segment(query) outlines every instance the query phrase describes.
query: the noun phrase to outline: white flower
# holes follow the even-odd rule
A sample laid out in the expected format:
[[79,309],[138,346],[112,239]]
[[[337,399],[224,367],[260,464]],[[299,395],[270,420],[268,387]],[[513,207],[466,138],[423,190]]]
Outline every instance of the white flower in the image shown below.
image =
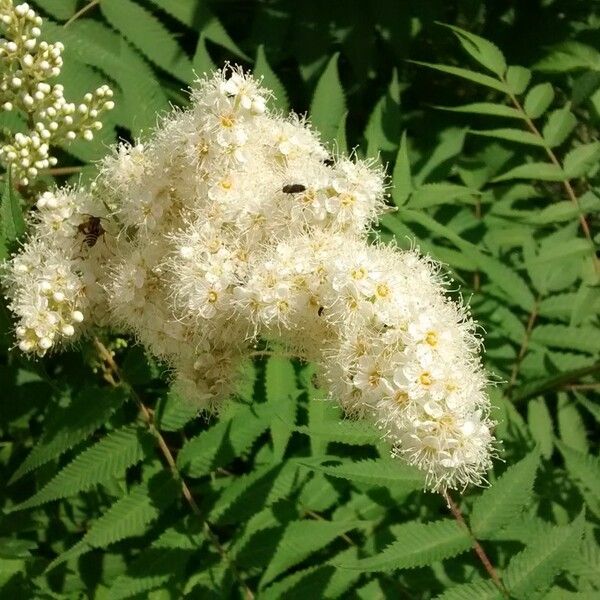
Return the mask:
[[[447,299],[438,265],[414,252],[368,242],[369,228],[384,206],[385,177],[372,163],[331,156],[302,117],[272,115],[265,103],[271,94],[240,69],[229,67],[197,82],[189,111],[174,111],[143,144],[118,146],[103,162],[93,190],[55,190],[39,197],[29,240],[7,266],[7,297],[16,318],[16,341],[21,351],[40,355],[68,343],[94,326],[109,326],[132,335],[172,370],[174,389],[202,409],[215,410],[233,391],[238,366],[248,359],[257,341],[266,341],[317,365],[332,395],[350,416],[371,421],[391,444],[394,454],[424,470],[431,490],[483,482],[493,443],[485,378],[477,356],[480,344],[465,308]],[[37,142],[25,136],[17,142],[25,149],[44,142],[41,133]],[[74,105],[69,113],[84,113]]]

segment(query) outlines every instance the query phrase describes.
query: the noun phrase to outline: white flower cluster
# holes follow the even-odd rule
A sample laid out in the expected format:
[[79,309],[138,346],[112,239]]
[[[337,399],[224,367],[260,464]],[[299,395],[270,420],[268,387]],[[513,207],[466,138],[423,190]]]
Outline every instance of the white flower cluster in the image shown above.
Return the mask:
[[40,40],[42,20],[27,3],[13,5],[13,0],[0,0],[0,66],[0,108],[9,112],[17,109],[25,113],[29,132],[17,132],[10,141],[0,146],[0,162],[6,166],[12,166],[16,179],[24,186],[38,175],[39,170],[54,166],[57,159],[50,154],[50,145],[77,139],[92,140],[95,132],[102,127],[100,114],[114,107],[112,90],[107,86],[102,86],[92,93],[87,93],[79,105],[65,100],[63,86],[59,84],[51,85],[46,81],[59,75],[63,62],[61,54],[65,47],[59,42],[52,44]]
[[259,339],[317,364],[331,394],[351,416],[373,421],[393,447],[393,453],[424,470],[431,490],[481,483],[490,464],[493,441],[485,379],[478,356],[480,344],[467,311],[445,295],[445,284],[435,265],[415,252],[367,242],[367,236],[384,206],[384,173],[368,162],[330,155],[308,124],[298,117],[271,113],[266,107],[270,93],[240,70],[227,69],[197,82],[191,109],[172,113],[143,145],[122,145],[104,161],[93,191],[65,190],[41,197],[31,239],[9,265],[10,306],[20,320],[17,330],[21,349],[40,353],[81,329],[80,320],[131,332],[152,353],[172,367],[175,388],[201,408],[213,409],[230,394],[241,364],[250,358]]

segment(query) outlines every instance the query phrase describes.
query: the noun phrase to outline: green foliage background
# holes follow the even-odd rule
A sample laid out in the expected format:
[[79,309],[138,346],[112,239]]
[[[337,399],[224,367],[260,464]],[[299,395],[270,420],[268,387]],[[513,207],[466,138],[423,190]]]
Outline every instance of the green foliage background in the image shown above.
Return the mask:
[[[421,249],[447,265],[486,335],[486,366],[498,383],[491,391],[501,445],[489,488],[453,495],[470,529],[453,518],[443,497],[423,492],[420,475],[388,457],[375,432],[342,419],[338,409],[313,384],[311,366],[276,357],[259,358],[219,419],[197,418],[169,392],[164,373],[135,346],[108,337],[102,342],[114,351],[121,378],[108,368],[91,341],[66,354],[31,363],[11,350],[10,315],[0,306],[0,596],[7,598],[297,598],[590,599],[600,597],[599,324],[599,232],[600,14],[589,0],[474,1],[448,0],[291,1],[103,0],[68,26],[62,25],[87,3],[76,0],[34,0],[47,21],[45,36],[65,42],[63,84],[74,96],[107,81],[116,89],[116,106],[97,141],[65,148],[62,164],[84,167],[75,178],[93,176],[93,164],[117,138],[141,136],[171,104],[186,105],[185,86],[198,74],[228,60],[255,70],[276,93],[278,108],[308,112],[326,139],[387,164],[393,187],[380,235],[408,248],[416,238]],[[22,227],[16,198],[5,181],[2,205],[2,252],[6,253]],[[471,546],[478,539],[505,588],[499,591]],[[182,477],[193,498],[182,495]]]

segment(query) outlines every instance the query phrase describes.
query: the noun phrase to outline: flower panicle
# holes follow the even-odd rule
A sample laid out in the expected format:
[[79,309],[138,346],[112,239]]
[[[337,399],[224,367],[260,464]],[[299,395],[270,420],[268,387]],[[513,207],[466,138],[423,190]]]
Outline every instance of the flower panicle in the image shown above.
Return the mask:
[[[492,458],[493,440],[485,377],[478,354],[482,346],[467,308],[445,296],[448,285],[438,265],[418,252],[367,241],[378,216],[385,210],[386,180],[381,169],[356,157],[333,156],[306,121],[294,115],[286,117],[269,109],[270,94],[250,75],[230,66],[196,82],[191,109],[174,111],[150,137],[133,145],[120,144],[103,162],[93,191],[62,190],[41,198],[29,241],[9,265],[9,298],[18,321],[17,334],[21,350],[41,354],[65,340],[68,315],[79,309],[89,326],[110,324],[130,333],[153,354],[170,366],[177,392],[201,408],[214,411],[233,392],[237,375],[259,342],[285,348],[302,359],[314,361],[333,401],[338,401],[349,416],[370,421],[390,444],[392,454],[423,470],[429,489],[438,490],[482,483]],[[86,214],[104,218],[102,242],[86,247]],[[46,293],[38,286],[49,277],[51,256],[67,262]],[[63,312],[52,303],[57,284],[73,287]],[[53,336],[39,326],[38,306],[56,315]],[[53,250],[40,259],[40,245]],[[24,260],[30,270],[21,273]]]

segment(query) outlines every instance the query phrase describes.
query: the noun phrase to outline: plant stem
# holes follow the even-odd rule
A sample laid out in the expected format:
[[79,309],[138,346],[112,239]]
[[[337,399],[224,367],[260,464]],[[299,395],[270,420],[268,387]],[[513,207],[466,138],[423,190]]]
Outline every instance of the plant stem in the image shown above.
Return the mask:
[[80,17],[100,3],[100,0],[93,0],[83,7],[72,16],[64,25],[65,28]]
[[458,506],[453,500],[447,490],[442,493],[452,514],[458,523],[466,529],[472,541],[474,551],[492,580],[505,598],[509,599],[509,594],[483,548],[470,529],[465,520]]
[[527,351],[532,332],[539,313],[539,306],[541,299],[539,295],[535,300],[534,305],[528,319],[526,330],[522,344],[512,369],[510,381],[505,392],[506,397],[510,397],[515,384],[516,384],[522,361]]
[[[600,262],[595,255],[595,247],[590,228],[585,217],[581,212],[579,202],[574,190],[568,178],[564,178],[562,182],[569,200],[578,208],[580,226],[584,234],[594,251],[594,265],[597,273],[600,273]],[[508,92],[510,99],[514,106],[521,114],[529,130],[541,140],[545,141],[543,136],[533,121],[527,114],[519,101],[514,94]],[[544,149],[552,164],[562,170],[562,166],[556,155],[550,147],[544,142]]]
[[111,353],[98,338],[94,338],[94,342],[99,354],[105,365],[105,378],[113,387],[122,386],[126,387],[131,396],[137,404],[143,419],[157,441],[158,446],[172,473],[181,486],[183,496],[191,508],[192,512],[201,519],[204,533],[217,550],[224,561],[228,563],[234,577],[244,591],[247,600],[254,600],[254,594],[244,581],[233,562],[206,520],[202,519],[202,513],[190,490],[178,469],[174,458],[164,438],[154,423],[153,413],[143,402],[133,387],[122,378],[120,370]]

